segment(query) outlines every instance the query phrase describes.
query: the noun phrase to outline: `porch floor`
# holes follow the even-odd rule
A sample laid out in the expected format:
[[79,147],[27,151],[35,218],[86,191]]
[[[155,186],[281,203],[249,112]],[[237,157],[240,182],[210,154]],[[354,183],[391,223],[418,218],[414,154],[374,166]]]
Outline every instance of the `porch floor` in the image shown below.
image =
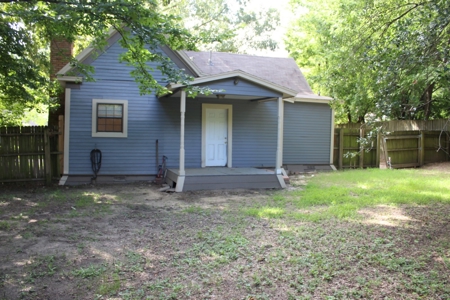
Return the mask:
[[[274,170],[253,168],[238,168],[216,167],[208,167],[206,168],[193,168],[185,170],[185,176],[182,191],[202,190],[221,189],[227,189],[248,188],[252,189],[271,188],[282,188],[281,184]],[[168,169],[166,179],[167,183],[174,188],[179,181],[179,169]]]

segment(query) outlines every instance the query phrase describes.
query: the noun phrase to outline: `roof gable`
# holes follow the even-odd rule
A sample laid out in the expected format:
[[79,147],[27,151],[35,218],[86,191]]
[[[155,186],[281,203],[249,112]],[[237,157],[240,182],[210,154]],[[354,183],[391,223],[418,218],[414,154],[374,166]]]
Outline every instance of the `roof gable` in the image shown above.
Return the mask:
[[[308,101],[318,102],[322,101],[327,102],[333,99],[329,97],[319,96],[314,94],[294,59],[290,58],[283,58],[216,52],[174,51],[167,46],[159,47],[180,69],[184,69],[188,74],[196,77],[192,84],[198,84],[231,77],[235,76],[246,79],[252,82],[282,93],[284,98],[288,97],[293,101]],[[103,52],[90,47],[88,47],[75,58],[82,63],[87,64],[91,64]],[[72,74],[75,68],[68,64],[56,74],[59,81],[82,81],[83,78]],[[120,39],[120,34],[115,30],[110,30],[107,45],[103,51],[105,51]],[[176,83],[168,84],[173,88],[181,85]]]
[[239,70],[258,77],[265,80],[290,89],[302,94],[314,94],[294,59],[290,58],[280,58],[238,54],[218,52],[204,52],[184,51],[190,59],[201,71],[203,75],[214,75]]

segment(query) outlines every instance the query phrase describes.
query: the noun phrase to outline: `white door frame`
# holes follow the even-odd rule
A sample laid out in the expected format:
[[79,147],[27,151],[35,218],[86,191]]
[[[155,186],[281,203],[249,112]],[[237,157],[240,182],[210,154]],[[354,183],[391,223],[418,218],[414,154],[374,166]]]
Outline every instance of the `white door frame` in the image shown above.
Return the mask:
[[227,109],[227,136],[228,134],[227,141],[227,167],[232,168],[232,104],[218,104],[202,103],[202,135],[201,156],[201,166],[203,169],[206,165],[206,111],[208,108],[217,109]]

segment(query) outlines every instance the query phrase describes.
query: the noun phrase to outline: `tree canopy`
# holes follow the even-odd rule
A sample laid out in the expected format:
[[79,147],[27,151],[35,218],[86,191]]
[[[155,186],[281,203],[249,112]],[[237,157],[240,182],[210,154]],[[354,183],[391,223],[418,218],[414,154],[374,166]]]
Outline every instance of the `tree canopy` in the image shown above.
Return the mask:
[[[195,40],[189,32],[177,24],[177,16],[159,13],[157,2],[150,0],[97,0],[79,1],[75,0],[19,1],[1,1],[0,2],[0,123],[12,124],[26,108],[32,108],[41,102],[51,106],[57,104],[56,99],[48,96],[56,93],[57,85],[50,80],[49,47],[51,39],[62,38],[73,41],[80,37],[89,37],[95,47],[102,48],[109,28],[116,28],[123,35],[122,44],[128,51],[121,59],[136,68],[132,74],[138,82],[142,93],[153,91],[161,92],[165,89],[158,85],[151,74],[146,61],[160,61],[161,69],[168,81],[181,81],[190,79],[170,65],[169,61],[155,50],[158,45],[169,45],[175,49],[185,48],[190,49],[194,48]],[[78,66],[80,71],[88,74],[89,69],[72,60],[73,64]]]
[[[51,40],[61,38],[77,42],[78,48],[86,46],[90,43],[99,49],[105,45],[108,29],[116,28],[122,36],[121,43],[128,51],[121,57],[121,61],[134,67],[132,75],[138,83],[142,94],[165,92],[165,88],[158,85],[151,74],[151,69],[146,62],[160,62],[160,69],[168,82],[183,82],[188,83],[191,78],[175,68],[167,58],[155,50],[159,45],[167,45],[176,50],[182,49],[193,50],[198,46],[213,45],[207,50],[236,51],[244,52],[246,48],[266,48],[273,49],[277,46],[269,34],[279,20],[278,13],[274,10],[256,12],[247,12],[242,9],[231,9],[228,4],[233,2],[222,0],[207,1],[177,0],[50,0],[45,1],[31,0],[0,0],[0,124],[16,124],[25,110],[37,107],[42,110],[41,103],[51,107],[58,105],[58,99],[49,95],[57,95],[58,84],[50,80],[49,45]],[[72,59],[71,63],[89,79],[92,70]],[[237,4],[244,4],[247,0],[235,0]]]
[[311,2],[300,0],[293,0],[294,7],[306,10],[290,29],[286,38],[288,50],[305,72],[314,90],[323,94],[328,94],[335,98],[334,104],[340,121],[365,121],[368,117],[382,119],[420,119],[450,117],[449,53],[450,33],[450,2],[443,0],[412,2],[400,0],[359,1],[347,0],[323,0]]
[[278,9],[260,7],[252,9],[249,6],[251,0],[171,0],[167,8],[170,13],[180,16],[180,24],[196,36],[200,37],[200,41],[197,45],[200,49],[205,50],[221,51],[222,52],[245,53],[252,50],[274,50],[278,47],[277,43],[272,34],[280,23],[280,17]]

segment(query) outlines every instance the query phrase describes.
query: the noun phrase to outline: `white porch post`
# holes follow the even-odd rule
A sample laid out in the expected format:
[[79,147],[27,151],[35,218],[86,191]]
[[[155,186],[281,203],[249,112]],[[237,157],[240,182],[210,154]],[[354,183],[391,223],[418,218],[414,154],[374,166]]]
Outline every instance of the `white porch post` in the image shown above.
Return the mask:
[[186,93],[183,89],[181,92],[180,105],[180,143],[179,166],[179,174],[178,179],[176,185],[176,192],[182,192],[184,184],[185,176],[185,149],[184,144],[185,126],[185,122],[186,100]]
[[284,102],[282,97],[278,97],[278,123],[277,140],[276,163],[276,177],[277,175],[279,181],[282,188],[286,187],[285,181],[284,183],[282,164],[283,158],[283,137],[284,115]]

